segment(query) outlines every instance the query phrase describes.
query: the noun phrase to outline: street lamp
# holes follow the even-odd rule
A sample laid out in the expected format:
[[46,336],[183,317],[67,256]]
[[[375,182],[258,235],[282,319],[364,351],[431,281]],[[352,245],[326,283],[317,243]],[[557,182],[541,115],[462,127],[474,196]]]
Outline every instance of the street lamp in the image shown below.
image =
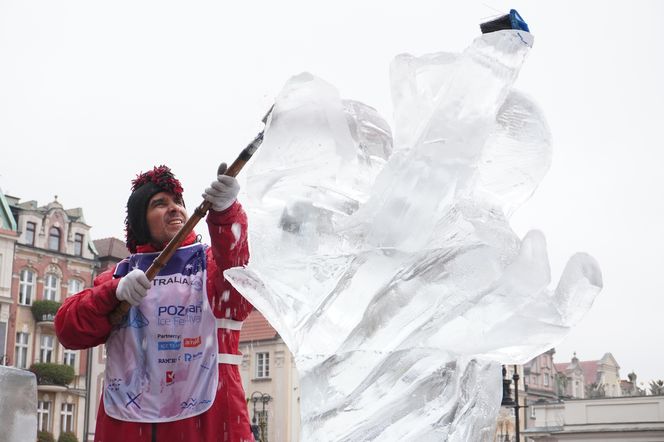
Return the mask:
[[514,391],[515,395],[513,401],[510,394],[510,386],[512,382],[511,380],[507,378],[507,371],[505,365],[502,366],[503,384],[503,395],[501,403],[501,406],[509,407],[514,409],[515,419],[515,427],[516,441],[520,442],[520,434],[519,411],[520,408],[527,408],[519,404],[518,395],[518,382],[520,378],[518,374],[517,367],[518,366],[514,365],[514,372],[512,377],[515,387]]
[[[250,399],[253,404],[253,413],[251,429],[257,442],[268,442],[266,431],[267,423],[266,406],[272,397],[268,394],[256,391],[251,394]],[[258,425],[256,416],[257,412],[257,404],[262,402],[262,410],[258,417]]]

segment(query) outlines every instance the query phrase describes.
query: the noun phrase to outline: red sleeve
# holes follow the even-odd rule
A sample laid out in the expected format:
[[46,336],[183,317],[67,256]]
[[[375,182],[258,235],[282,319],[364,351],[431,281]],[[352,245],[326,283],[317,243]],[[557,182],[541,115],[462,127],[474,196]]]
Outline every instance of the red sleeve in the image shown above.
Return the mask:
[[211,303],[214,307],[215,316],[241,321],[245,319],[254,308],[223,276],[223,271],[229,268],[246,265],[249,259],[249,253],[247,237],[247,217],[240,203],[236,201],[232,206],[223,212],[209,211],[206,219],[208,226],[212,245],[208,250],[208,281],[207,288]]
[[119,303],[115,295],[119,280],[112,277],[112,269],[96,277],[92,288],[85,289],[81,292],[66,299],[58,311],[55,318],[55,328],[58,339],[65,348],[72,349],[83,349],[93,347],[105,342],[112,329],[108,316]]

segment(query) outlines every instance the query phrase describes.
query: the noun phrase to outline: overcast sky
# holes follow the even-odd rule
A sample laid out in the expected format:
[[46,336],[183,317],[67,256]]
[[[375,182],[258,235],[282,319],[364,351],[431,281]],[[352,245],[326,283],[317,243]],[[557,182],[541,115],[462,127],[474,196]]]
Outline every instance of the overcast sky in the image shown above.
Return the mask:
[[557,348],[556,362],[568,361],[575,350],[581,360],[598,359],[610,351],[621,366],[621,377],[634,370],[642,381],[664,378],[664,292],[662,286],[664,238],[661,219],[664,212],[664,146],[660,138],[664,121],[663,2],[473,1],[285,1],[273,2],[167,1],[1,0],[0,15],[0,188],[9,195],[46,204],[56,195],[65,208],[82,207],[94,238],[123,237],[124,209],[131,180],[138,172],[162,163],[169,165],[184,183],[188,208],[194,208],[220,161],[231,161],[260,128],[259,120],[289,77],[306,70],[337,86],[342,96],[372,105],[391,122],[388,67],[396,53],[461,52],[479,33],[478,23],[515,7],[529,24],[536,41],[515,86],[530,95],[543,109],[555,138],[552,168],[533,198],[513,216],[512,225],[521,237],[530,229],[541,229],[547,236],[554,282],[571,254],[583,250],[598,259],[604,275],[604,288],[587,317]]

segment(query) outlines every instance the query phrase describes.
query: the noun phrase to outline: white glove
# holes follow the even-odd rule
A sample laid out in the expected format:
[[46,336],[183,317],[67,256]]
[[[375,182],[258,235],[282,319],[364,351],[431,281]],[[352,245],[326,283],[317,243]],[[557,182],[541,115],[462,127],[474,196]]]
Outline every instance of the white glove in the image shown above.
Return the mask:
[[138,305],[146,295],[148,290],[151,286],[151,283],[143,271],[139,269],[134,269],[122,278],[119,283],[116,292],[116,296],[118,300],[127,302],[133,306]]
[[235,201],[240,189],[239,182],[233,177],[222,174],[226,169],[225,164],[223,164],[219,169],[220,174],[217,176],[217,180],[213,181],[202,196],[204,199],[212,204],[212,209],[216,211],[223,211],[230,207]]

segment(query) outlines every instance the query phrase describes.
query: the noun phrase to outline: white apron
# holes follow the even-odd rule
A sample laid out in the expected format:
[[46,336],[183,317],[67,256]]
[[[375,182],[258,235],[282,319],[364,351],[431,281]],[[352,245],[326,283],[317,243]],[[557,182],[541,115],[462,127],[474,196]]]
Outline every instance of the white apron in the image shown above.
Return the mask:
[[[209,305],[206,290],[206,259],[204,246],[197,243],[177,250],[167,265],[152,282],[152,286],[139,306],[132,307],[124,323],[112,331],[106,343],[107,355],[105,376],[104,405],[107,415],[120,420],[138,422],[165,422],[178,420],[201,414],[210,408],[216,395],[218,379],[216,321]],[[117,265],[114,276],[123,276],[136,267],[146,271],[158,253],[135,254]]]

